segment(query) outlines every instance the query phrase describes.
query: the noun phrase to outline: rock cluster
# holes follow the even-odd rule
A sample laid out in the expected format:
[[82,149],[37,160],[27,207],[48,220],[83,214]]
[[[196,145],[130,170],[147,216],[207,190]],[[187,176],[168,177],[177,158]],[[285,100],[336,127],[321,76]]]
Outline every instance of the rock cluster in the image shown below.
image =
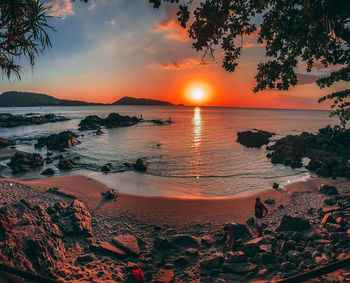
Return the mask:
[[110,113],[107,118],[103,119],[96,115],[92,115],[88,116],[79,122],[79,129],[80,131],[91,130],[99,130],[103,125],[107,128],[111,128],[124,127],[131,126],[138,123],[140,120],[136,117],[134,117],[124,116],[117,113]]
[[140,158],[138,158],[136,162],[136,163],[133,164],[133,166],[136,171],[143,172],[147,171],[148,166],[147,162]]
[[304,132],[299,135],[289,135],[279,140],[267,149],[272,151],[267,156],[274,164],[278,163],[295,168],[299,168],[303,166],[302,158],[309,158],[310,160],[306,168],[314,172],[321,177],[350,177],[350,168],[348,165],[348,161],[350,158],[350,130],[344,130],[332,129],[329,125],[326,128],[320,129],[317,134],[308,133]]
[[247,147],[256,147],[258,148],[269,143],[269,138],[276,134],[265,131],[259,130],[253,130],[255,131],[250,131],[238,132],[237,135],[237,142]]
[[23,115],[14,115],[7,113],[3,113],[1,114],[0,115],[0,127],[8,127],[6,128],[13,127],[30,125],[39,124],[50,123],[64,121],[70,120],[66,117],[62,116],[58,116],[54,114],[48,114],[41,116],[30,116],[30,117]]
[[42,137],[38,139],[36,144],[35,145],[36,148],[41,148],[45,146],[48,148],[46,149],[55,150],[59,150],[61,151],[67,148],[69,148],[76,145],[80,143],[77,138],[79,136],[77,135],[71,131],[64,131],[57,134],[53,134],[46,137]]
[[0,136],[0,148],[1,148],[13,145],[16,143],[12,141],[7,140],[9,139],[1,138]]
[[14,154],[14,155],[11,159],[9,164],[8,164],[14,174],[20,173],[23,172],[27,172],[31,170],[31,169],[38,168],[42,166],[44,162],[44,159],[41,154],[38,154],[34,153],[34,154],[23,152],[18,152]]

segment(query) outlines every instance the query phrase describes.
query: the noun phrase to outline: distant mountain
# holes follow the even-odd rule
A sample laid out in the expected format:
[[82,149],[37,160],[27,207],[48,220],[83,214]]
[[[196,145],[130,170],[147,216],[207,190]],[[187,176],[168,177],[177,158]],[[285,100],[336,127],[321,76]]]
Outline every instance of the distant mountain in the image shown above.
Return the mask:
[[98,103],[90,103],[82,101],[74,100],[57,99],[57,98],[45,94],[25,92],[8,91],[1,94],[0,97],[0,107],[19,107],[42,106],[81,106],[98,105],[102,105]]
[[157,100],[142,98],[138,98],[128,97],[126,96],[113,103],[113,105],[150,105],[169,106],[174,106],[174,104],[170,103],[171,102]]

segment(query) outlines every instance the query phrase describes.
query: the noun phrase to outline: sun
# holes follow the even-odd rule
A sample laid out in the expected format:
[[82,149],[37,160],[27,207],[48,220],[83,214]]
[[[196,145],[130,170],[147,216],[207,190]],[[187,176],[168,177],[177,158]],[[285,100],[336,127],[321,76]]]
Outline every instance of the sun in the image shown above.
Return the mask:
[[204,90],[199,88],[196,88],[191,91],[191,96],[194,101],[199,101],[199,102],[203,100],[205,96],[205,94]]

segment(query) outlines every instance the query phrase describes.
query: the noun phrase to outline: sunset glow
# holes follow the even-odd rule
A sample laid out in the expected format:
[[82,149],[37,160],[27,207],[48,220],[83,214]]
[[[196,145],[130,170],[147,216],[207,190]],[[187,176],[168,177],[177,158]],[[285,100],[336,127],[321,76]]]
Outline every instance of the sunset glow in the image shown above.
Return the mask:
[[204,91],[201,89],[194,89],[193,91],[192,89],[191,95],[193,100],[197,101],[201,102],[200,101],[204,99],[205,95]]
[[189,103],[193,105],[208,105],[212,99],[213,97],[213,87],[209,84],[205,82],[201,81],[195,81],[190,83],[185,87],[184,93],[185,97],[185,98],[188,102]]

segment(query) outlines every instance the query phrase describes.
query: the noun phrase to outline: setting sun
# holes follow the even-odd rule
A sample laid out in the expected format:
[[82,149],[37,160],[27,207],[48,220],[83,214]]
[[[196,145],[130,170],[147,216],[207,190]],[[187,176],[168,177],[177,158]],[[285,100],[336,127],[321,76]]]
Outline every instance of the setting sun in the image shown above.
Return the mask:
[[201,89],[193,89],[191,92],[191,96],[193,100],[202,101],[205,96],[205,94],[203,90]]
[[213,87],[209,84],[205,82],[201,81],[193,81],[191,82],[185,86],[183,93],[184,93],[184,98],[190,103],[196,105],[205,105],[209,103],[212,99],[213,95]]

